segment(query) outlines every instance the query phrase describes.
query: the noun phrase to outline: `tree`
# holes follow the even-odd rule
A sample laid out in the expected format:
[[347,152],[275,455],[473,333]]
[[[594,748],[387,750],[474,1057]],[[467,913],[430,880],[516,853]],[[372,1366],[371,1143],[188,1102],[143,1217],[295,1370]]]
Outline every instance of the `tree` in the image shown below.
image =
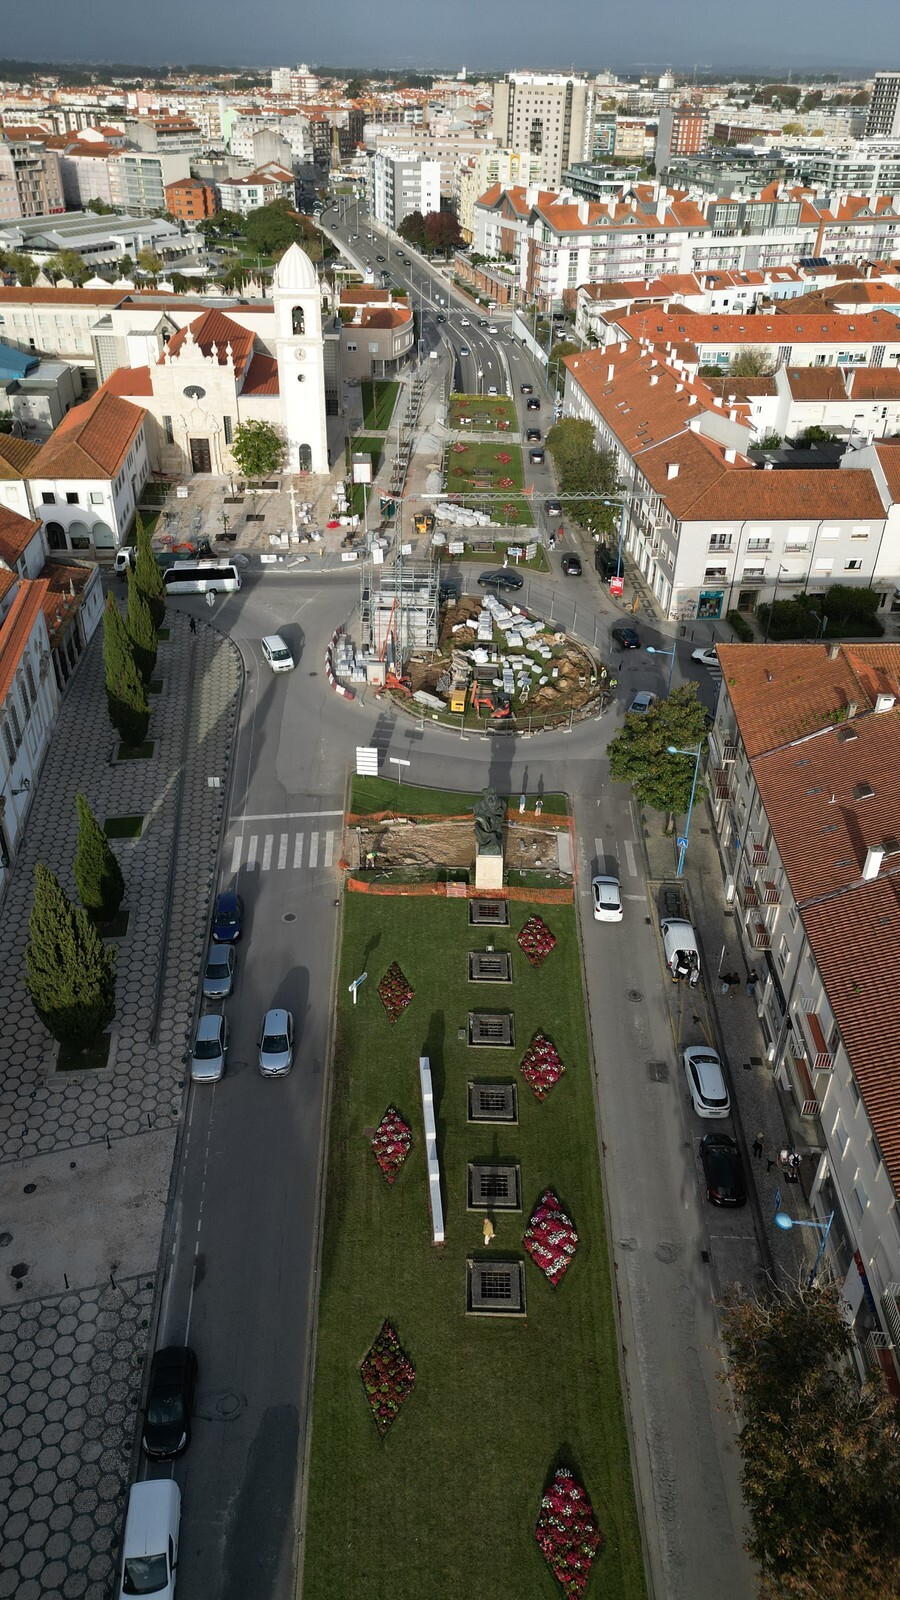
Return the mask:
[[83,794],[79,792],[76,796],[78,827],[76,851],[73,863],[73,871],[82,907],[96,922],[108,922],[116,915],[125,893],[125,882],[116,856],[105,833],[96,821]]
[[567,356],[580,354],[580,347],[576,342],[564,339],[554,343],[549,353],[548,362],[548,370],[554,372],[555,391],[557,396],[563,393],[565,386],[565,369],[563,364]]
[[459,246],[463,241],[457,217],[452,210],[444,208],[436,212],[430,212],[425,216],[424,227],[427,246],[430,250],[445,254]]
[[98,215],[111,215],[115,214],[115,208],[111,205],[107,204],[98,198],[94,198],[85,203],[85,210],[90,211]]
[[774,373],[774,361],[767,351],[758,347],[748,346],[734,355],[729,363],[728,375],[735,377],[751,377],[766,376]]
[[134,659],[144,683],[149,684],[156,661],[158,645],[157,631],[149,605],[134,574],[129,570],[127,576],[128,594],[125,626]]
[[830,1284],[771,1291],[764,1299],[736,1296],[725,1306],[724,1331],[730,1350],[729,1384],[735,1392],[742,1423],[740,1434],[744,1495],[751,1521],[747,1549],[763,1570],[762,1595],[772,1600],[889,1600],[900,1592],[900,1430],[891,1397],[880,1374],[859,1386],[851,1364],[852,1334],[843,1319],[839,1291]]
[[137,266],[142,273],[148,276],[155,276],[162,272],[164,263],[161,254],[149,247],[143,247],[137,251]]
[[36,263],[27,255],[19,251],[13,251],[8,254],[7,262],[9,270],[15,273],[19,285],[25,287],[33,286],[38,275],[39,269]]
[[344,92],[345,98],[354,100],[362,98],[365,93],[365,89],[363,81],[361,77],[357,75],[349,79],[346,84]]
[[240,472],[249,479],[265,478],[281,470],[284,460],[286,446],[283,436],[275,426],[263,420],[255,419],[240,424],[234,432],[231,452]]
[[35,891],[29,925],[29,941],[26,947],[26,982],[34,1008],[49,1033],[60,1042],[82,1050],[94,1042],[112,1020],[115,1013],[114,952],[106,948],[86,911],[70,902],[54,875],[42,862],[35,867]]
[[80,287],[85,281],[89,275],[89,270],[80,253],[73,249],[63,249],[50,258],[45,265],[44,271],[55,278],[63,277],[71,280],[76,287]]
[[274,255],[284,252],[293,242],[304,244],[305,232],[298,217],[287,200],[280,199],[250,212],[242,219],[244,236],[250,250],[261,255]]
[[401,221],[397,230],[400,237],[416,248],[424,250],[427,246],[425,228],[425,219],[420,210],[414,210],[406,215]]
[[[676,687],[668,698],[655,701],[646,712],[629,715],[619,733],[611,740],[608,750],[610,774],[617,781],[630,783],[637,802],[665,813],[685,813],[688,809],[696,762],[691,756],[669,754],[669,745],[683,751],[697,748],[705,738],[705,710],[698,698],[696,683]],[[698,782],[695,800],[704,794],[704,786]]]
[[166,591],[161,571],[153,553],[151,536],[138,512],[135,523],[135,540],[136,548],[134,572],[134,581],[148,606],[154,627],[158,630],[164,620]]
[[117,264],[117,272],[119,276],[133,279],[136,272],[136,263],[129,254],[125,254],[119,260]]
[[140,746],[146,738],[150,710],[143,681],[132,653],[123,620],[114,596],[108,595],[104,610],[103,619],[104,629],[103,648],[108,714],[123,743],[132,748]]
[[598,496],[594,501],[573,499],[566,507],[567,514],[592,533],[608,531],[614,526],[616,509],[603,504],[601,497],[615,495],[617,481],[615,459],[611,453],[596,450],[592,425],[586,420],[567,418],[553,425],[547,435],[547,446],[552,454],[563,497],[589,494]]
[[240,236],[243,231],[243,218],[240,213],[227,209],[223,209],[212,216],[204,219],[197,223],[197,229],[208,242],[224,239],[233,236]]

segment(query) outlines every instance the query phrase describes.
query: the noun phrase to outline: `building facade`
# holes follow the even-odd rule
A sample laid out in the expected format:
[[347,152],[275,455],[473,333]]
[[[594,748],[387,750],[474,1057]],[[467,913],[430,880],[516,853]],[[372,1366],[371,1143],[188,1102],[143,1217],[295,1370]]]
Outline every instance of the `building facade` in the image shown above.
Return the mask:
[[588,159],[593,149],[593,87],[584,79],[569,76],[513,72],[495,85],[492,126],[495,137],[506,148],[526,151],[541,158],[540,182],[549,187],[560,185],[563,171],[574,162]]

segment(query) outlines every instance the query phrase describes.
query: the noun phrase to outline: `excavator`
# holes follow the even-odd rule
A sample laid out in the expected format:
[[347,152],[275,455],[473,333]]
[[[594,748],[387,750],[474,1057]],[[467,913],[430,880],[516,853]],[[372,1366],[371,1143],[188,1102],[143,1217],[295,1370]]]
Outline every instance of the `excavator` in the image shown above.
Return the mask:
[[492,719],[498,720],[507,718],[511,716],[511,708],[509,698],[505,695],[476,682],[472,684],[470,695],[471,704],[476,713],[487,709]]

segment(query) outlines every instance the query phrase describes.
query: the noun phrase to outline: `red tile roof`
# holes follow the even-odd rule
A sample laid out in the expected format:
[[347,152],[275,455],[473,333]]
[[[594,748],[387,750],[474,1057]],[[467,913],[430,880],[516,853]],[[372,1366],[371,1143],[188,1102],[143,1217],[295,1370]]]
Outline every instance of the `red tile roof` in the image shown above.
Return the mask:
[[[188,331],[204,356],[210,357],[213,345],[217,346],[217,358],[220,365],[227,365],[227,346],[231,344],[235,368],[238,373],[242,372],[252,355],[254,338],[253,333],[244,328],[218,309],[210,309],[192,321],[186,329],[180,329],[172,338],[167,347],[168,357],[176,357],[186,342]],[[166,353],[159,357],[159,364],[165,364]]]
[[37,442],[21,439],[13,435],[0,434],[0,480],[12,481],[24,479],[26,469],[39,451],[41,447]]
[[275,358],[263,353],[255,353],[251,359],[240,391],[242,396],[279,394],[279,385],[278,364]]
[[832,366],[814,367],[788,368],[786,374],[788,385],[792,396],[795,400],[810,401],[845,400],[846,396],[843,369]]
[[32,539],[40,532],[41,522],[29,519],[4,506],[0,506],[0,559],[12,568],[21,557]]
[[148,366],[133,368],[117,368],[104,383],[99,392],[105,392],[124,398],[135,396],[149,396],[153,394],[151,373]]
[[147,414],[145,410],[103,389],[82,405],[73,408],[63,419],[26,472],[28,480],[47,479],[111,479],[117,477]]
[[618,325],[634,338],[647,337],[675,341],[684,336],[697,343],[727,345],[747,345],[825,343],[855,344],[881,342],[900,343],[900,319],[885,310],[849,316],[834,314],[807,316],[778,313],[771,315],[752,314],[666,315],[650,311],[643,314],[617,317]]
[[892,502],[900,502],[900,441],[886,442],[882,441],[875,446],[877,457],[884,473],[887,486]]
[[[744,746],[750,758],[800,739],[821,728],[845,719],[851,703],[861,711],[873,708],[879,690],[896,678],[900,688],[900,646],[833,646],[793,644],[740,645],[719,644],[718,650],[724,681],[736,713]],[[793,473],[767,473],[766,478],[789,476]]]
[[21,583],[8,612],[0,628],[0,703],[6,695],[13,681],[36,620],[40,613],[48,586],[43,580],[38,579]]

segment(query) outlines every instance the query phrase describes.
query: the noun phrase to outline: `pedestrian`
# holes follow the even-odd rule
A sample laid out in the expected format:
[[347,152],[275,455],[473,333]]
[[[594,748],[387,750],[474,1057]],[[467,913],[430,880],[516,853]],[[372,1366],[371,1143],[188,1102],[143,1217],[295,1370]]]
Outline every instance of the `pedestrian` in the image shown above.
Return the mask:
[[192,635],[196,635],[197,627],[195,618],[191,615],[189,622],[189,630]]
[[489,1246],[494,1236],[494,1228],[492,1223],[488,1217],[485,1217],[483,1224],[483,1241],[485,1248]]
[[535,815],[539,817],[542,813],[543,802],[541,797],[538,797],[535,804]]
[[730,994],[731,989],[739,987],[741,981],[739,973],[733,972],[728,976],[729,992]]
[[759,974],[755,971],[751,971],[748,975],[746,985],[746,994],[752,999],[755,995],[755,989],[759,979]]
[[767,1165],[767,1174],[770,1174],[776,1163],[777,1157],[772,1155],[766,1157]]
[[721,993],[724,995],[728,995],[730,991],[730,976],[724,973],[720,975]]
[[527,798],[525,793],[521,793],[519,801],[519,813],[523,815],[526,809]]
[[761,1131],[757,1133],[753,1143],[753,1155],[755,1159],[760,1160],[762,1156],[764,1145],[764,1137]]

